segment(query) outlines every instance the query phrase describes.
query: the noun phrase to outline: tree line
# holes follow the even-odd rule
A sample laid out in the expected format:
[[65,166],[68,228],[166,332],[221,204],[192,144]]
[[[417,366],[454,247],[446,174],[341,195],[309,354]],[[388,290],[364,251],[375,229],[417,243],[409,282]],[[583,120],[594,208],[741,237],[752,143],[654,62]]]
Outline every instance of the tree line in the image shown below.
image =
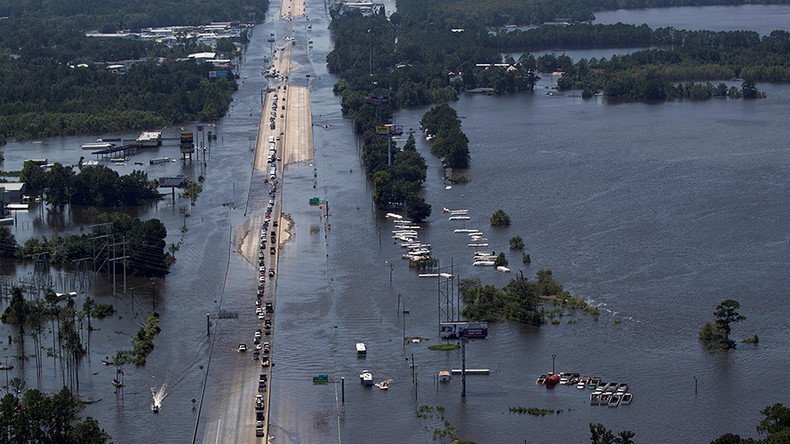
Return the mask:
[[[96,29],[104,31],[166,25],[195,25],[217,20],[262,20],[268,0],[253,0],[242,6],[230,0],[207,3],[194,0],[180,1],[171,0],[134,2],[73,0],[68,2],[46,2],[32,6],[27,2],[1,0],[0,15],[8,18],[0,21],[0,61],[0,140],[11,137],[20,139],[146,129],[192,121],[212,121],[225,114],[237,85],[234,78],[209,78],[210,64],[178,60],[191,52],[206,51],[208,47],[183,38],[175,46],[123,39],[94,39],[85,36],[85,31]],[[134,64],[124,75],[110,72],[103,66],[106,62],[147,58],[147,63]],[[236,40],[243,45],[247,38],[246,34]],[[224,49],[229,50],[228,42],[222,42]]]
[[486,1],[472,0],[399,0],[398,10],[413,6],[418,8],[419,14],[414,15],[413,20],[424,26],[435,25],[451,28],[471,28],[477,26],[529,25],[562,19],[578,22],[592,20],[596,11],[687,6],[762,4],[786,3],[786,0],[526,0],[490,0]]
[[94,238],[98,236],[110,236],[114,239],[126,241],[126,256],[125,265],[128,273],[145,276],[163,276],[175,261],[170,251],[166,251],[167,229],[159,219],[141,220],[122,213],[115,212],[101,214],[98,220],[108,225],[95,226],[90,232],[36,237],[29,238],[22,245],[18,245],[13,235],[6,227],[0,227],[0,257],[30,260],[42,255],[46,256],[50,264],[57,266],[70,266],[77,260],[97,255],[96,261],[101,263],[109,259],[109,252],[105,250],[96,251]]
[[431,149],[434,155],[440,158],[443,164],[451,168],[458,168],[463,169],[468,168],[470,158],[467,137],[461,129],[461,121],[458,117],[456,111],[447,104],[443,104],[433,108],[424,114],[419,124],[429,135],[434,136],[431,142]]
[[387,87],[390,83],[395,37],[393,24],[383,14],[364,17],[358,13],[340,15],[334,10],[330,27],[336,47],[327,57],[329,71],[343,78],[335,87],[335,91],[341,95],[341,106],[343,114],[353,119],[355,132],[361,136],[363,162],[373,185],[373,199],[378,209],[404,209],[408,217],[415,221],[420,221],[430,216],[431,208],[420,194],[421,186],[425,179],[427,168],[424,158],[417,152],[414,138],[410,135],[402,149],[398,149],[389,133],[381,134],[375,130],[380,124],[390,121],[394,110],[398,109],[398,102],[393,89]]
[[183,122],[216,120],[226,112],[237,86],[234,79],[208,77],[210,65],[204,63],[167,61],[160,64],[154,61],[133,65],[125,75],[114,74],[101,67],[72,68],[50,60],[5,59],[0,59],[0,131],[5,137],[28,138],[154,128]]
[[138,170],[122,176],[117,172],[103,165],[80,168],[76,174],[71,167],[56,163],[46,171],[32,161],[26,161],[20,174],[20,181],[25,182],[28,195],[35,196],[43,195],[45,202],[61,210],[67,204],[98,207],[135,206],[143,202],[159,198],[157,182],[150,180],[145,172]]
[[[103,444],[111,441],[110,435],[100,427],[97,421],[90,417],[80,419],[79,414],[85,404],[66,387],[53,395],[48,395],[35,389],[30,389],[19,392],[6,394],[0,401],[0,441],[10,443],[41,442],[72,444]],[[14,378],[17,386],[21,385],[19,378]]]
[[711,47],[746,48],[758,46],[763,39],[770,40],[775,38],[770,36],[761,37],[758,32],[741,30],[735,31],[685,30],[668,27],[650,28],[647,24],[638,25],[618,23],[614,24],[590,24],[582,23],[569,26],[543,26],[526,30],[500,31],[493,33],[486,31],[481,33],[480,37],[486,45],[502,51],[515,51],[550,48],[605,48],[628,47]]

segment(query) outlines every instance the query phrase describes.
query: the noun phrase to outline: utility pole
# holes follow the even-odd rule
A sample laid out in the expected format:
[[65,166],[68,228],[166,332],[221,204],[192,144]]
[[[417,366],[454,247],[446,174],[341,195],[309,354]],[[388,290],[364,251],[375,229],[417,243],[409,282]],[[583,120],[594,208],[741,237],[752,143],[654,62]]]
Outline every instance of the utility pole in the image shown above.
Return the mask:
[[466,395],[466,341],[465,337],[460,339],[461,343],[462,366],[461,370],[462,378],[461,376],[462,382],[462,393],[461,395],[464,399]]

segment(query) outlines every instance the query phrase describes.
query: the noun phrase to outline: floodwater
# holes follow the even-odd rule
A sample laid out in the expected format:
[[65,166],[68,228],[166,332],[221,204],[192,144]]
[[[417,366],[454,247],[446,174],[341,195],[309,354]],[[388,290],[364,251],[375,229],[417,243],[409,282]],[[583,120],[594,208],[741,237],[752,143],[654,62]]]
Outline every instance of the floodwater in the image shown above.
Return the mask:
[[768,35],[774,30],[790,30],[790,5],[737,5],[733,6],[714,6],[630,9],[622,9],[611,11],[596,12],[594,23],[607,24],[622,23],[638,25],[646,24],[652,28],[672,26],[677,29],[725,31],[748,30],[755,31],[763,35]]
[[[281,252],[278,279],[275,363],[271,386],[271,430],[277,442],[429,442],[437,422],[417,419],[418,404],[442,405],[460,437],[481,442],[586,442],[589,422],[601,422],[613,429],[631,428],[640,442],[705,442],[727,431],[753,436],[763,406],[786,400],[785,371],[790,365],[790,323],[780,308],[790,286],[783,277],[790,259],[788,184],[790,162],[784,118],[790,110],[790,88],[759,84],[769,94],[766,100],[607,104],[602,98],[585,101],[571,94],[550,97],[542,93],[552,80],[544,79],[535,93],[510,97],[464,96],[455,104],[471,143],[470,183],[445,190],[438,163],[421,137],[417,145],[429,163],[426,197],[435,211],[421,233],[443,265],[454,264],[456,274],[503,286],[512,276],[473,266],[465,235],[452,233],[454,227],[480,228],[495,251],[506,250],[508,237],[521,234],[534,262],[522,268],[519,255],[507,252],[513,269],[531,277],[540,267],[550,267],[569,290],[602,306],[599,320],[580,314],[537,329],[510,323],[490,324],[488,339],[467,346],[467,366],[491,368],[489,376],[469,376],[467,398],[460,398],[460,377],[436,387],[433,376],[441,369],[460,368],[460,352],[430,352],[425,345],[437,342],[438,302],[436,281],[418,278],[400,258],[401,250],[389,239],[392,224],[374,211],[355,139],[331,89],[335,79],[326,73],[325,56],[331,48],[324,5],[307,3],[313,49],[296,57],[295,82],[311,72],[315,162],[288,167],[283,184],[283,208],[295,221],[295,237]],[[105,278],[90,284],[99,301],[121,307],[123,320],[95,321],[100,330],[92,335],[93,358],[82,364],[81,392],[86,399],[103,399],[85,409],[119,442],[143,442],[156,435],[161,442],[188,442],[198,417],[191,400],[199,400],[204,369],[210,371],[201,422],[213,408],[214,393],[225,390],[239,366],[252,364],[233,350],[254,330],[254,269],[229,247],[232,229],[244,219],[249,189],[262,186],[250,172],[264,80],[260,75],[270,24],[256,27],[231,110],[218,125],[219,138],[203,173],[197,162],[144,167],[149,172],[204,174],[206,185],[182,232],[184,199],[141,210],[141,217],[160,217],[169,228],[168,243],[183,240],[177,263],[163,281],[133,280],[135,298],[113,297]],[[558,371],[574,371],[630,383],[635,402],[616,409],[589,406],[586,393],[562,386],[550,392],[534,384],[535,377],[551,369],[553,353]],[[99,358],[129,344],[131,334],[151,308],[154,289],[163,330],[145,368],[127,368],[124,398],[113,393],[114,368],[101,365]],[[741,345],[733,353],[709,355],[697,341],[698,327],[711,319],[714,306],[726,297],[740,300],[746,320],[732,328],[736,340],[759,334],[760,346]],[[46,157],[77,162],[79,137],[8,145],[4,170],[16,169],[24,158]],[[329,202],[331,229],[326,239],[309,228],[320,223],[320,210],[306,204],[314,195]],[[216,344],[209,368],[205,314],[236,311],[238,318],[211,321]],[[31,210],[16,235],[44,232],[51,220]],[[371,369],[376,380],[394,379],[389,391],[362,388],[356,379],[362,369]],[[563,409],[562,415],[535,418],[508,413],[509,406]],[[508,229],[491,230],[487,217],[500,207],[509,213],[514,223]],[[400,111],[396,123],[416,130],[425,108]],[[440,208],[469,208],[471,221],[450,223]],[[168,382],[160,415],[150,414],[151,393]],[[46,366],[41,387],[51,392],[61,384]],[[15,368],[9,376],[26,375],[33,386],[33,364]],[[328,373],[336,383],[312,386],[311,377]],[[431,340],[403,346],[402,332]],[[367,342],[367,358],[356,357],[354,342]],[[56,227],[79,225],[68,217],[51,222]],[[164,146],[155,155],[174,155],[175,147]],[[417,384],[412,385],[412,355]]]

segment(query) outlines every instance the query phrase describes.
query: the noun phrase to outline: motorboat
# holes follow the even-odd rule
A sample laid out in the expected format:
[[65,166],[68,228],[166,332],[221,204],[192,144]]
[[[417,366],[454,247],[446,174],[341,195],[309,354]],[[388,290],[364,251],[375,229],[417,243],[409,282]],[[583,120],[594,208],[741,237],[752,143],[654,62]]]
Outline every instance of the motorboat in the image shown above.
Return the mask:
[[453,232],[456,233],[474,233],[479,232],[479,230],[473,229],[454,229]]
[[113,379],[112,384],[117,388],[123,387],[124,385],[121,381],[117,379]]
[[373,377],[372,373],[368,370],[363,370],[361,374],[360,375],[360,380],[362,385],[365,386],[372,386],[373,384]]
[[583,382],[578,382],[576,385],[577,389],[582,390],[586,387],[586,384]]
[[356,343],[355,348],[356,346],[356,351],[358,355],[365,355],[366,353],[367,352],[365,343],[359,342],[361,343]]
[[626,392],[622,394],[622,395],[620,403],[622,405],[628,405],[631,403],[633,396],[630,392]]
[[488,247],[489,245],[489,243],[470,243],[466,245],[469,247]]
[[610,397],[608,402],[608,406],[611,407],[618,407],[621,402],[622,397],[622,393],[613,393]]
[[159,412],[160,407],[155,403],[152,403],[151,405],[151,409],[154,414],[160,413]]
[[498,266],[497,265],[496,270],[500,272],[504,272],[506,273],[511,271],[508,267],[502,266]]
[[593,405],[599,405],[601,401],[601,396],[603,392],[598,390],[596,390],[591,393],[590,394],[590,404]]
[[547,376],[546,374],[542,374],[537,378],[536,383],[537,385],[541,385],[545,384]]
[[447,219],[451,221],[466,220],[470,220],[470,217],[468,216],[462,216],[458,215],[460,216],[451,216]]
[[496,262],[492,261],[474,261],[473,264],[473,266],[494,266]]
[[386,215],[384,215],[388,218],[401,219],[403,218],[403,216],[395,213],[386,213]]
[[379,388],[381,390],[388,390],[388,387],[391,382],[391,380],[384,380],[375,384],[375,386]]
[[451,378],[450,372],[447,370],[441,370],[438,372],[438,376],[439,382],[449,382]]

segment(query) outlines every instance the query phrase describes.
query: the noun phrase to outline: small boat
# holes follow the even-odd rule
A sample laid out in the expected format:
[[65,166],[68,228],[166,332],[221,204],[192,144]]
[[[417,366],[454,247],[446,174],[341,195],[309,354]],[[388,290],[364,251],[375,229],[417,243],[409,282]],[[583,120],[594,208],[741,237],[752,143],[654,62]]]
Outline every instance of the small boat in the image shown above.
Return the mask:
[[599,405],[601,401],[601,396],[603,392],[598,390],[596,390],[590,394],[590,404],[593,405]]
[[113,379],[112,384],[117,388],[123,387],[124,385],[122,382],[117,379]]
[[488,247],[489,245],[489,243],[470,243],[466,245],[469,247]]
[[459,210],[449,210],[449,213],[452,215],[467,215],[469,210],[467,209],[461,209]]
[[363,370],[361,374],[360,375],[360,380],[362,385],[367,387],[368,386],[372,386],[373,384],[373,377],[372,373],[368,370]]
[[629,387],[627,383],[622,383],[624,384],[621,384],[617,387],[616,392],[621,393],[625,393],[628,389]]
[[542,374],[537,378],[536,383],[537,385],[541,385],[545,384],[547,376],[546,374]]
[[391,381],[392,380],[384,380],[375,384],[375,386],[379,388],[381,390],[388,390],[388,387]]
[[581,390],[585,389],[586,385],[584,382],[578,382],[576,386],[577,388],[577,389]]
[[588,388],[591,389],[595,389],[600,383],[601,382],[601,378],[599,377],[594,377],[596,376],[592,377],[591,377],[588,384]]
[[157,404],[153,403],[151,405],[151,409],[153,413],[157,414],[159,412],[159,408],[160,408]]
[[438,376],[439,382],[449,382],[451,378],[450,372],[447,370],[441,370],[438,372]]
[[105,360],[101,360],[102,361],[100,362],[106,366],[112,365],[112,362],[110,361]]
[[630,392],[625,392],[627,393],[623,393],[621,399],[620,404],[623,405],[628,405],[631,403],[633,396]]
[[356,346],[356,351],[358,355],[365,355],[367,350],[366,351],[366,347],[365,343],[359,342],[361,343],[356,343],[355,348]]
[[14,367],[14,365],[0,364],[0,370],[12,370]]
[[492,261],[475,261],[474,263],[473,261],[473,266],[494,266],[496,262]]
[[170,157],[164,156],[166,157],[158,157],[150,159],[149,162],[150,165],[165,163],[170,161]]
[[478,233],[479,231],[480,230],[472,229],[454,229],[453,232],[456,233]]
[[609,407],[618,407],[621,401],[622,397],[622,393],[615,393],[610,396],[610,398],[608,404]]
[[403,217],[404,216],[394,213],[386,213],[385,217],[390,218],[398,219],[402,219]]
[[506,273],[511,271],[508,267],[502,266],[497,266],[496,269],[497,271],[504,272]]
[[545,380],[545,386],[549,389],[551,389],[555,387],[560,381],[560,376],[555,373],[551,373]]
[[466,220],[470,220],[470,217],[468,216],[462,216],[458,215],[460,216],[451,216],[447,219],[451,221]]

